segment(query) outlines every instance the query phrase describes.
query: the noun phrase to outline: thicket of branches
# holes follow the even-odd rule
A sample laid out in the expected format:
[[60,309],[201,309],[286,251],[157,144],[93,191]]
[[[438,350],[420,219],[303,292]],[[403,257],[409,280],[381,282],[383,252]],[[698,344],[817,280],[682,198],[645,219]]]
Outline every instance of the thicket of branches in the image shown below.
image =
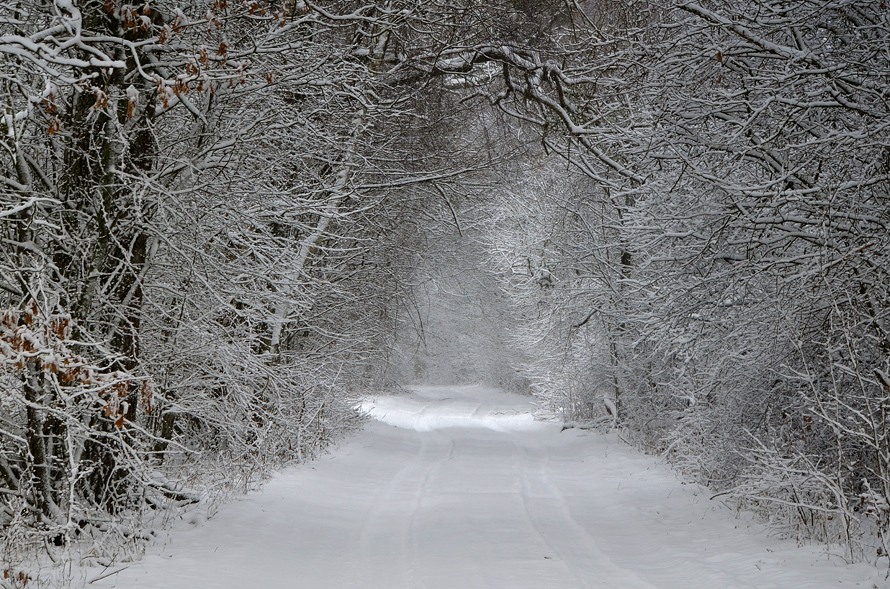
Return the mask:
[[0,516],[6,571],[21,552],[84,540],[114,545],[144,536],[153,524],[144,515],[252,484],[278,464],[310,457],[358,421],[348,393],[384,380],[405,283],[412,270],[411,233],[404,230],[428,200],[446,204],[458,177],[486,165],[487,157],[460,157],[469,147],[454,133],[453,112],[433,108],[448,76],[408,65],[408,52],[425,62],[456,37],[437,38],[462,19],[459,7],[423,3],[327,4],[210,1],[143,3],[28,0],[0,5],[0,80],[3,104],[0,122],[0,363]]
[[617,409],[619,421],[638,442],[669,457],[701,481],[760,510],[796,536],[855,544],[858,531],[873,533],[877,541],[864,556],[887,554],[890,490],[887,414],[890,401],[890,349],[888,281],[890,140],[888,101],[888,12],[881,3],[831,0],[823,2],[685,2],[585,5],[593,40],[572,46],[573,29],[562,30],[569,58],[558,62],[534,52],[501,57],[507,76],[498,91],[521,116],[543,128],[542,145],[580,168],[585,178],[572,180],[555,165],[528,166],[521,185],[504,187],[512,206],[498,208],[499,223],[489,240],[525,325],[519,339],[542,359],[525,367],[537,391],[574,417],[598,417]]

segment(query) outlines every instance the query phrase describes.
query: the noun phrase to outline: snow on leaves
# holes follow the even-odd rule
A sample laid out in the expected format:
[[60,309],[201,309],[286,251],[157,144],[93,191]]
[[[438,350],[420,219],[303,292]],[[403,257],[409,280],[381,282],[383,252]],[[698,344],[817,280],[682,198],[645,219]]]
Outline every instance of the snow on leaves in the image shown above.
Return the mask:
[[133,388],[137,389],[141,408],[147,413],[151,412],[154,395],[154,386],[148,378],[135,376],[119,370],[109,371],[100,368],[70,349],[71,339],[75,324],[69,314],[54,314],[47,316],[32,302],[24,310],[8,309],[0,313],[0,368],[4,373],[29,377],[38,376],[47,381],[60,393],[67,395],[87,395],[95,399],[102,410],[105,417],[111,419],[118,429],[123,427],[128,407],[127,398]]

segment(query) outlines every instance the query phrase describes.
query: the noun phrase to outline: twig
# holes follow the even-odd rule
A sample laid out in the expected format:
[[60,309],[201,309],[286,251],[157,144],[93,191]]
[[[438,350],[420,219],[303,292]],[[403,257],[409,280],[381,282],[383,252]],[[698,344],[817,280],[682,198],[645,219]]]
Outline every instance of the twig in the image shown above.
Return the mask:
[[87,582],[90,584],[119,573],[129,568],[132,565],[128,565],[119,568],[113,571],[105,573]]

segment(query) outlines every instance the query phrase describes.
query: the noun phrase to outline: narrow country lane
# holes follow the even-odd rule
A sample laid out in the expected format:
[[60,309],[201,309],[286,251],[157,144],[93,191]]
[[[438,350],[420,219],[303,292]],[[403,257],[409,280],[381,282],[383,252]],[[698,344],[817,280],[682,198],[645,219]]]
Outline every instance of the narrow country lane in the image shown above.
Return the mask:
[[221,508],[217,516],[196,526],[183,523],[143,561],[88,586],[150,589],[203,588],[365,588],[369,589],[586,588],[873,587],[884,583],[880,571],[866,565],[849,566],[816,547],[798,548],[794,542],[771,539],[762,527],[748,525],[695,485],[682,485],[671,471],[650,457],[640,455],[615,438],[574,430],[561,431],[558,424],[535,421],[529,398],[477,387],[419,389],[409,395],[382,397],[365,405],[374,420],[324,459],[279,473],[261,492]]

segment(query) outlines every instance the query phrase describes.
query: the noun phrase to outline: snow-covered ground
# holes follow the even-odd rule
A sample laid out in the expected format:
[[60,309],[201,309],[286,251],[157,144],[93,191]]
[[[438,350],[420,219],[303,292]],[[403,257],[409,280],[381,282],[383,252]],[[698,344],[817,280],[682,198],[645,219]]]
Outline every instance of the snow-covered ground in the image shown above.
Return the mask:
[[182,522],[146,559],[89,586],[150,589],[339,588],[385,589],[406,588],[472,589],[477,588],[715,588],[748,587],[768,588],[885,587],[884,574],[868,564],[849,566],[817,547],[803,547],[770,537],[762,527],[746,523],[695,485],[683,485],[670,470],[611,437],[572,430],[561,432],[558,424],[536,421],[528,398],[477,387],[451,388],[420,388],[410,395],[381,397],[365,404],[374,421],[323,459],[281,472],[259,493],[223,507],[215,518],[197,525]]

